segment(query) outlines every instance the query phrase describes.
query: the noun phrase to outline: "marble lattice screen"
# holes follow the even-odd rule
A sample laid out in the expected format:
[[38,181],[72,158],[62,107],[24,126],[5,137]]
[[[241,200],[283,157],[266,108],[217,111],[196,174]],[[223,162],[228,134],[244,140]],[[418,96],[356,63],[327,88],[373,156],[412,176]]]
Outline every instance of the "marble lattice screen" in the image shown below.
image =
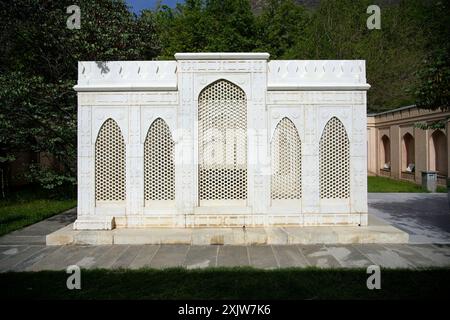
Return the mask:
[[76,90],[78,94],[78,215],[74,229],[95,229],[165,227],[234,227],[342,225],[367,225],[367,176],[366,93],[370,86],[366,83],[365,62],[360,60],[325,61],[295,60],[269,60],[268,53],[177,53],[174,61],[135,61],[79,62]]

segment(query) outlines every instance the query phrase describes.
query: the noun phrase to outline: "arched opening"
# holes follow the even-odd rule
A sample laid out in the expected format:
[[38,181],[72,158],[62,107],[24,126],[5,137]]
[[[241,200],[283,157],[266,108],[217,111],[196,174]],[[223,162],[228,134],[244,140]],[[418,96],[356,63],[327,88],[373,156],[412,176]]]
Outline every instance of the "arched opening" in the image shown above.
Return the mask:
[[319,149],[320,177],[320,197],[323,199],[346,199],[350,197],[350,143],[344,126],[338,118],[332,117],[325,126],[321,137]]
[[410,133],[406,133],[403,137],[402,142],[402,170],[408,172],[414,172],[415,170],[415,153],[414,138]]
[[296,200],[301,199],[302,190],[301,183],[301,142],[296,128],[292,121],[287,118],[283,118],[277,125],[271,143],[272,166],[271,187],[271,198],[273,201]]
[[113,119],[109,118],[103,124],[98,134],[95,145],[95,198],[97,202],[111,202],[124,201],[126,198],[126,172],[125,168],[126,164],[125,143],[120,128]]
[[163,119],[157,118],[149,128],[144,145],[144,188],[146,205],[150,205],[153,203],[166,203],[175,199],[175,176],[174,153],[174,142],[169,128]]
[[235,84],[222,79],[212,83],[203,89],[199,95],[198,106],[198,158],[199,162],[198,171],[199,206],[220,205],[232,205],[245,206],[247,197],[247,102],[245,92]]
[[441,130],[437,130],[433,132],[430,138],[430,151],[429,155],[430,163],[430,170],[437,171],[441,175],[447,175],[447,140],[445,134]]
[[391,166],[390,144],[390,140],[387,135],[383,135],[381,139],[381,149],[380,147],[381,152],[380,157],[381,155],[381,169],[388,170],[390,170]]

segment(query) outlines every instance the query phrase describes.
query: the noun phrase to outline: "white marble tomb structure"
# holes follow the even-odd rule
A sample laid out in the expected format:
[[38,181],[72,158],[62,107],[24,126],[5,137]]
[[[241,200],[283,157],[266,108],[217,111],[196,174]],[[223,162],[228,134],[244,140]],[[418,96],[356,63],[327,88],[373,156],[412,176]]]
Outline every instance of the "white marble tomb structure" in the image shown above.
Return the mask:
[[370,86],[366,83],[365,60],[269,60],[269,53],[176,53],[174,61],[135,61],[79,62],[76,90],[78,97],[78,210],[74,230],[107,230],[115,228],[142,228],[306,226],[338,225],[347,226],[367,225],[367,163],[366,92]]

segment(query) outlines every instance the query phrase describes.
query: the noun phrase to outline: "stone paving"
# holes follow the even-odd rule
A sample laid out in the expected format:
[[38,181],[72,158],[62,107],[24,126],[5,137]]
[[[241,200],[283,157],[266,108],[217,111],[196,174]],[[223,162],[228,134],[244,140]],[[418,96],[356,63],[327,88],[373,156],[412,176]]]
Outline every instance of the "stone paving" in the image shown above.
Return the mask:
[[111,245],[89,246],[70,245],[64,246],[45,246],[45,235],[66,226],[75,219],[75,210],[71,210],[0,238],[0,272],[16,271],[63,270],[68,266],[76,264],[85,269],[100,268],[123,268],[136,269],[144,267],[157,268],[177,267],[196,268],[231,266],[250,266],[267,269],[290,267],[314,267],[346,268],[365,267],[372,264],[376,264],[386,268],[403,268],[450,267],[450,219],[446,194],[369,194],[369,212],[403,230],[410,234],[410,244],[369,244],[285,245],[231,246],[210,245],[206,246],[172,245]]
[[352,268],[362,268],[375,264],[385,268],[405,268],[450,267],[450,245],[395,245],[366,244],[362,245],[301,245],[225,246],[216,245],[200,246],[178,245],[112,245],[88,246],[0,245],[0,272],[15,271],[64,270],[67,266],[75,264],[85,269],[102,268],[116,269],[121,268],[137,269],[143,267],[156,268],[185,267],[189,269],[212,267],[252,266],[257,268],[270,269],[289,267]]
[[25,245],[34,244],[38,245],[39,244],[45,245],[46,241],[46,235],[60,229],[69,224],[74,222],[76,218],[76,207],[61,214],[56,215],[32,225],[16,231],[10,233],[4,236],[0,237],[0,245],[11,244],[23,244]]
[[447,194],[443,193],[436,193],[432,194],[426,193],[369,193],[368,197],[369,213],[388,222],[395,227],[408,233],[409,235],[409,243],[450,243],[450,212]]

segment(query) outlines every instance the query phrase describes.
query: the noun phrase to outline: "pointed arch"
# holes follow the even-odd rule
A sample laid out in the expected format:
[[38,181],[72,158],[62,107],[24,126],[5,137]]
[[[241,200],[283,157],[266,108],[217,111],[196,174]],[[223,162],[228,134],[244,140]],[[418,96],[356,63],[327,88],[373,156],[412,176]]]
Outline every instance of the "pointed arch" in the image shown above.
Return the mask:
[[429,143],[430,149],[429,153],[430,165],[430,170],[437,171],[441,175],[447,175],[447,156],[447,139],[445,134],[440,130],[436,130],[431,134]]
[[380,151],[380,164],[382,169],[390,169],[391,164],[390,147],[390,140],[388,136],[387,135],[383,135],[381,139]]
[[405,171],[414,170],[415,162],[415,143],[413,135],[412,135],[408,132],[403,135],[402,140],[402,170]]
[[199,161],[198,174],[198,189],[200,205],[202,205],[202,201],[217,200],[227,200],[230,205],[232,201],[242,202],[247,199],[247,99],[244,91],[236,85],[224,79],[220,79],[208,85],[200,92],[198,102],[198,157]]
[[282,200],[301,199],[302,192],[301,177],[301,141],[297,130],[293,122],[285,116],[278,123],[275,129],[271,142],[272,167],[271,186],[271,200]]
[[337,117],[332,117],[325,126],[321,137],[319,149],[320,183],[320,197],[323,199],[346,199],[350,197],[350,145],[347,133],[343,124]]
[[145,201],[175,200],[175,175],[174,152],[174,142],[169,128],[166,122],[162,118],[158,118],[153,121],[148,130],[144,145],[144,189]]
[[102,125],[99,131],[95,144],[95,195],[96,201],[124,201],[126,198],[126,163],[125,142],[121,131],[117,123],[109,117]]

